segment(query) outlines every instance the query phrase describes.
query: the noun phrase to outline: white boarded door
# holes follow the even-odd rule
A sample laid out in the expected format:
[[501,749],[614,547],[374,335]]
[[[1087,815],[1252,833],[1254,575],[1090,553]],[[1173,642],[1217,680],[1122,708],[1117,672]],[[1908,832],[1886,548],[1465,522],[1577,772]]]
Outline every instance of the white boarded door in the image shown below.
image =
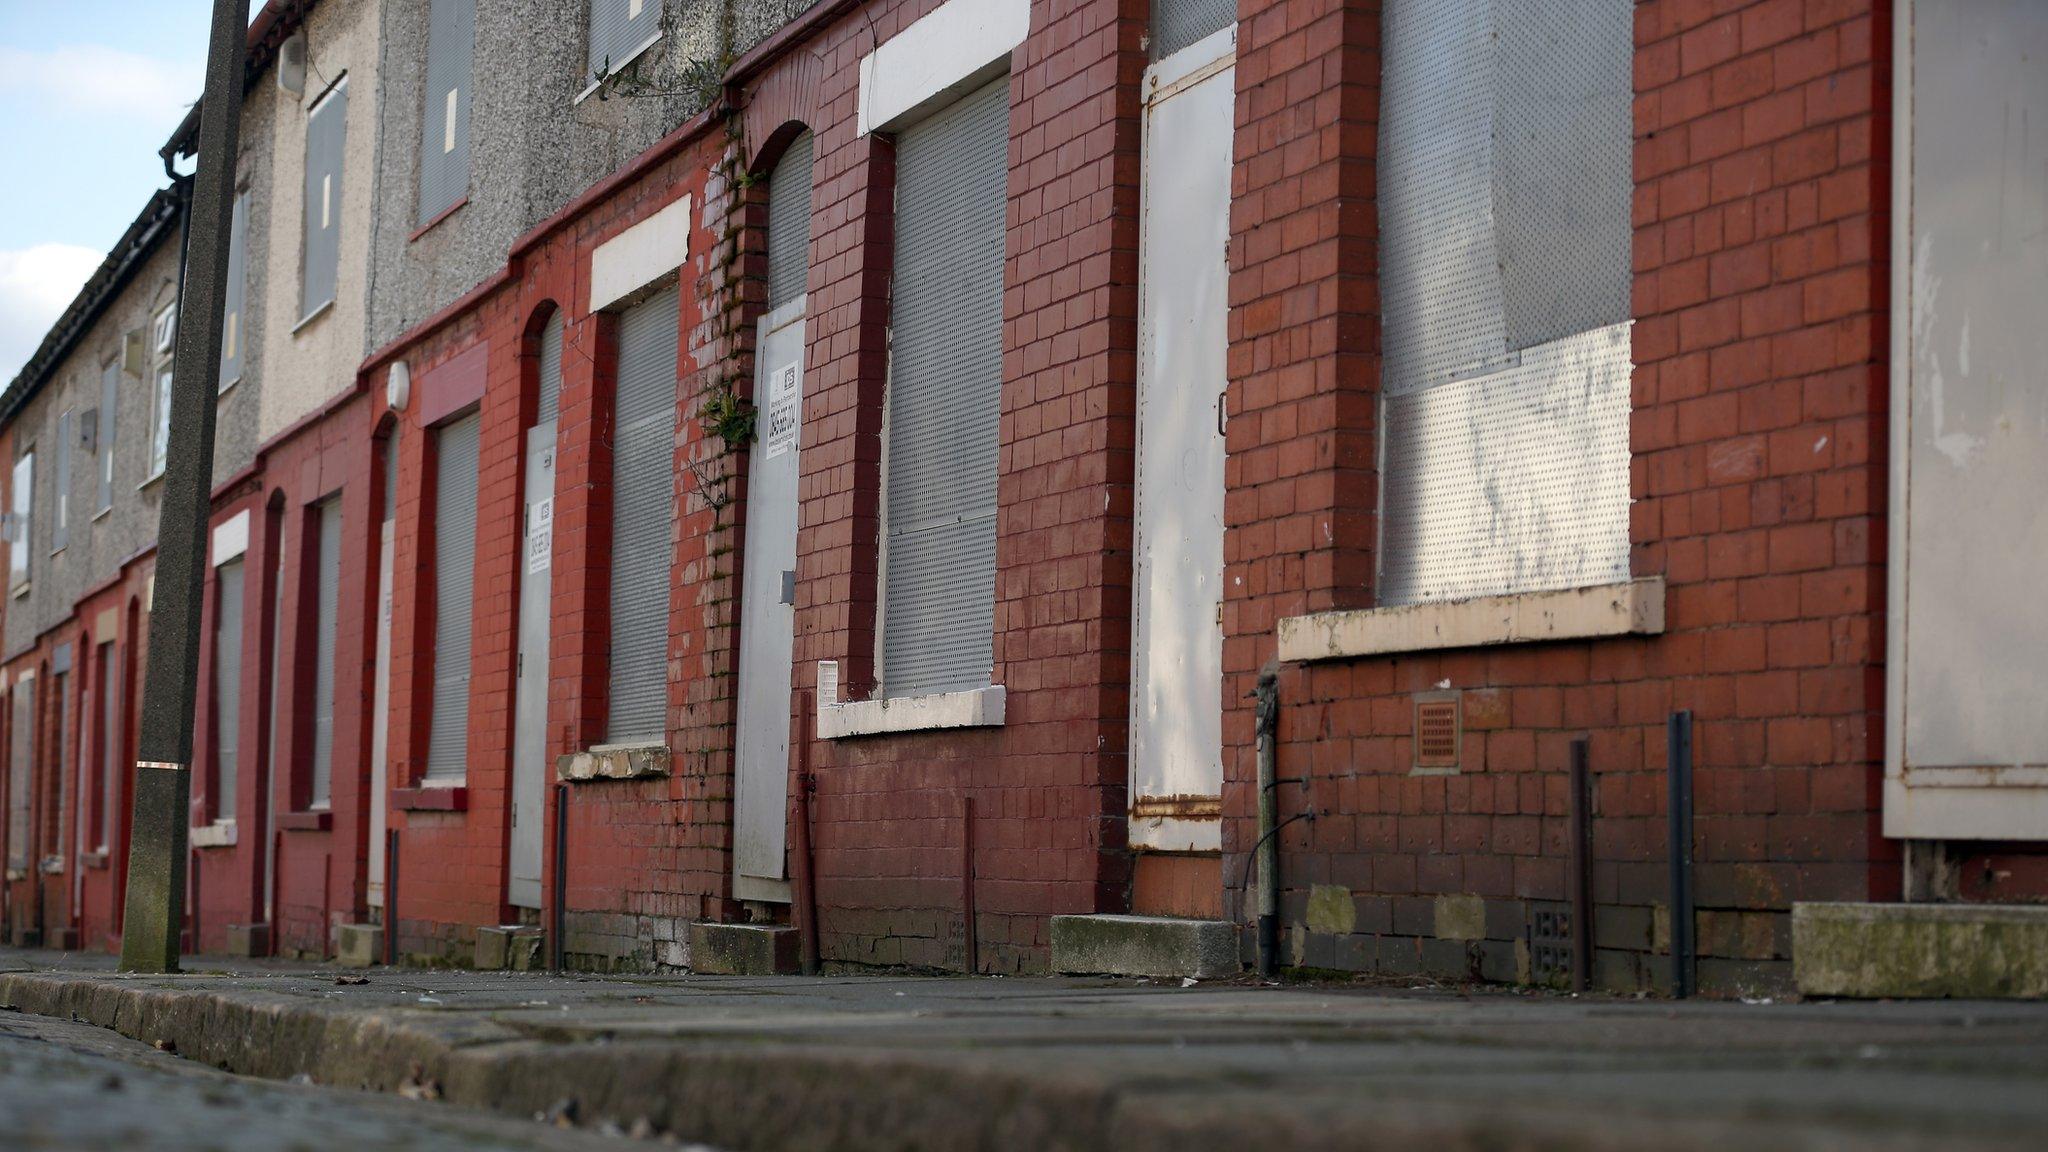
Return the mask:
[[1914,0],[1898,16],[1893,302],[1891,549],[1888,640],[1886,836],[1916,839],[2040,839],[2048,835],[2048,616],[2039,587],[2048,545],[2048,452],[2048,327],[2041,324],[2048,277],[2048,7],[2032,0]]
[[519,583],[518,650],[516,662],[511,844],[509,853],[508,902],[520,907],[539,908],[542,904],[543,827],[545,822],[546,740],[552,585],[552,558],[555,463],[564,325],[563,313],[556,311],[543,326],[538,370],[536,420],[527,432],[523,482],[523,528]]
[[1235,28],[1233,24],[1150,66],[1145,83],[1134,614],[1135,624],[1131,738],[1130,841],[1135,848],[1169,851],[1214,851],[1220,848],[1224,436],[1228,215],[1233,128]]

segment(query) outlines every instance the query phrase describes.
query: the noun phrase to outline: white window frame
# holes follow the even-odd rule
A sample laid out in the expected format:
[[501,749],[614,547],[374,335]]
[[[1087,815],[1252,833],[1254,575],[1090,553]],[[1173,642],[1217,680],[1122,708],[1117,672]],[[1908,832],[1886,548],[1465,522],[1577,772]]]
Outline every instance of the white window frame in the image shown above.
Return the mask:
[[150,359],[151,417],[148,471],[142,487],[161,478],[167,465],[170,432],[171,398],[174,381],[173,375],[178,302],[174,300],[165,305],[153,316]]

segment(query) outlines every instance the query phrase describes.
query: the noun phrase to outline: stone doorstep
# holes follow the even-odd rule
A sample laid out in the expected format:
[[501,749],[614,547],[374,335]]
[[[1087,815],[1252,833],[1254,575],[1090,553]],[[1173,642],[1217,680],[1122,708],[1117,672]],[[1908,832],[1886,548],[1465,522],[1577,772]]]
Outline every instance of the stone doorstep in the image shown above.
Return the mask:
[[1053,969],[1061,973],[1214,979],[1237,975],[1241,970],[1235,926],[1226,921],[1109,914],[1053,916],[1051,928],[1051,960]]
[[758,976],[796,973],[799,967],[799,933],[793,926],[696,922],[689,927],[689,958],[691,971],[701,974]]
[[477,969],[490,970],[514,969],[524,971],[539,967],[536,960],[542,941],[542,933],[538,927],[522,925],[479,926],[476,935],[474,964]]
[[1862,998],[1967,998],[2048,999],[2048,906],[1947,904],[1794,903],[1792,914],[1792,947],[1797,988],[1805,995]]
[[337,925],[335,932],[336,953],[335,961],[339,966],[353,968],[366,968],[382,962],[384,953],[384,934],[381,926],[367,923]]

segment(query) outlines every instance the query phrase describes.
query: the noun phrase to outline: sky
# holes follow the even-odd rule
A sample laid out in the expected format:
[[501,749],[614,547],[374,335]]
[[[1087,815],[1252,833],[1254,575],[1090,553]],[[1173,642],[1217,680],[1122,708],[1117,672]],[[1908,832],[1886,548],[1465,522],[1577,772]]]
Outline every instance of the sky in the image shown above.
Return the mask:
[[0,0],[0,386],[11,380],[154,191],[167,183],[157,152],[200,94],[211,4],[204,0]]

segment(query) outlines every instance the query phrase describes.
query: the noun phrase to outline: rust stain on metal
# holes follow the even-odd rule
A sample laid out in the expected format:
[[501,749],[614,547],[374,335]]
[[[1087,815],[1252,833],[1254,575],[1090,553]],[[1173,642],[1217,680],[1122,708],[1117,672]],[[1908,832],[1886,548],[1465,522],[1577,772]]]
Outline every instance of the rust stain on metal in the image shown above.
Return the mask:
[[1138,797],[1131,805],[1130,817],[1140,819],[1163,819],[1206,820],[1220,819],[1222,812],[1221,798],[1217,796],[1183,794],[1179,795]]

